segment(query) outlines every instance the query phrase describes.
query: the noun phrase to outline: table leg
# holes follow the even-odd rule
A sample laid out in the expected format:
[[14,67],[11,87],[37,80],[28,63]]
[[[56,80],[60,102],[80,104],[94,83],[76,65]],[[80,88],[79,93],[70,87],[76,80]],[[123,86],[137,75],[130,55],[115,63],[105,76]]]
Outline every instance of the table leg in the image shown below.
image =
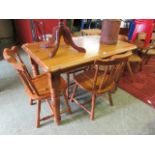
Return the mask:
[[60,74],[58,73],[53,73],[55,74],[49,73],[51,86],[51,95],[52,93],[51,98],[52,101],[51,106],[53,107],[54,117],[55,120],[57,125],[59,125],[61,121],[60,110],[60,95],[59,91],[60,79]]
[[40,74],[39,72],[39,68],[35,61],[29,56],[32,67],[32,73],[34,77]]

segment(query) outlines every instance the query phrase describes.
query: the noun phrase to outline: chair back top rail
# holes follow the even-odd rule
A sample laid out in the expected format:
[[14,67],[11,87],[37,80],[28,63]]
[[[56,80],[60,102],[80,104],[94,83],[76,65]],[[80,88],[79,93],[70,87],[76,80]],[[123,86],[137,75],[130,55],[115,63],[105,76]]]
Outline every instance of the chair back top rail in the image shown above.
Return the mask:
[[[96,60],[95,65],[96,63],[96,69],[94,77],[94,82],[93,87],[99,90],[99,91],[109,85],[113,82],[118,83],[119,80],[123,72],[125,66],[128,60],[128,59],[132,54],[132,53],[130,50],[129,52],[113,56],[109,58],[105,59],[100,59]],[[98,75],[99,73],[101,77],[102,76],[102,80],[101,78],[99,86],[96,86],[97,81],[99,76]],[[103,66],[104,70],[102,70],[102,75],[101,74],[100,70],[100,66]]]

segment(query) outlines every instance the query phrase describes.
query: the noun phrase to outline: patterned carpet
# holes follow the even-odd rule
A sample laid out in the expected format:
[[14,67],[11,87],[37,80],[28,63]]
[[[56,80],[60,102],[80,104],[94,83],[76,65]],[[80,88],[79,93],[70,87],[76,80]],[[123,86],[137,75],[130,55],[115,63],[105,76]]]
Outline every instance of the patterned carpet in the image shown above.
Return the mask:
[[131,77],[128,75],[123,76],[123,77],[120,82],[120,88],[121,88],[129,93],[133,95],[144,102],[154,107],[155,109],[155,60],[153,57],[148,63],[148,64],[143,66],[143,68],[141,72],[138,72],[134,74],[135,78],[135,82],[133,82],[131,81]]

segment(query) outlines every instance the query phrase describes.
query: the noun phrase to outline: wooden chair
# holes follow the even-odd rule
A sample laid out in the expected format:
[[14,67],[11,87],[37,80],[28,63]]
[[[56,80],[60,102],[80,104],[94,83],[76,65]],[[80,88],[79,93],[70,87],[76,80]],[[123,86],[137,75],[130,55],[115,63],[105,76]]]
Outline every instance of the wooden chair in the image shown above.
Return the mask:
[[[51,98],[50,85],[50,79],[48,73],[45,73],[41,75],[39,75],[34,78],[32,78],[27,69],[25,65],[20,57],[18,52],[18,48],[14,46],[11,49],[5,48],[3,53],[4,59],[8,62],[13,65],[13,66],[16,70],[21,80],[24,85],[25,90],[27,94],[30,98],[31,104],[35,101],[37,101],[37,120],[36,127],[40,127],[40,121],[42,121],[50,118],[54,116],[52,113],[52,115],[41,118],[40,116],[41,112],[41,105],[42,101],[46,100],[47,101]],[[67,112],[71,112],[71,110],[68,104],[68,101],[66,93],[67,85],[64,79],[61,76],[61,80],[60,89],[59,87],[60,93],[62,93],[64,96],[65,105],[67,108]],[[48,102],[51,112],[53,111],[53,105],[52,105]],[[64,112],[63,110],[62,112]]]
[[[73,101],[78,105],[84,110],[89,113],[91,121],[92,119],[93,121],[94,117],[95,101],[97,96],[106,93],[108,93],[111,106],[112,105],[113,105],[111,94],[113,92],[116,90],[120,77],[126,64],[128,60],[129,56],[131,56],[132,52],[127,52],[127,53],[114,56],[113,56],[110,58],[104,59],[100,59],[95,62],[95,66],[94,69],[90,69],[82,73],[78,74],[74,76],[75,84],[72,95],[70,100],[73,102]],[[91,102],[91,107],[90,111],[84,104],[86,103],[81,104],[75,97],[75,94],[78,87],[88,92],[92,95]]]
[[[132,70],[131,64],[134,63],[140,64],[139,65],[140,71],[142,67],[142,58],[137,54],[133,53],[129,58],[127,64],[127,68],[131,76],[133,83],[135,81],[134,74]],[[118,39],[126,42],[129,42],[128,37],[125,35],[120,35],[119,34]]]
[[143,63],[146,64],[149,62],[150,58],[155,56],[155,46],[150,47],[149,49],[143,50],[141,51],[143,55]]
[[147,47],[144,47],[144,42],[146,38],[147,34],[144,32],[138,34],[138,39],[141,43],[141,47],[140,45],[139,48],[142,54],[143,64],[147,64],[150,58],[154,56],[155,56],[155,47],[154,43],[155,39],[155,35],[153,32],[152,35],[151,40]]

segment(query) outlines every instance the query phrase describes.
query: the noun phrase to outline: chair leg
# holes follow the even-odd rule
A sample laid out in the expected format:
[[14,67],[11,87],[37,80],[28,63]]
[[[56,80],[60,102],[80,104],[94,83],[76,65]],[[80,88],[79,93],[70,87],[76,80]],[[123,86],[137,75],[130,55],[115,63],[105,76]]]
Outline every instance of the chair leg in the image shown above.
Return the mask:
[[111,107],[112,105],[113,107],[113,104],[112,97],[110,92],[108,92],[109,99]]
[[70,80],[70,76],[67,72],[67,86],[68,84],[67,89],[67,96],[69,100],[69,92]]
[[53,108],[51,104],[51,99],[49,102],[48,98],[46,101],[48,104],[51,112],[54,116],[54,113]]
[[41,106],[41,100],[38,100],[37,105],[37,122],[36,127],[39,128],[40,126],[40,120]]
[[76,83],[73,89],[73,92],[70,98],[71,103],[72,102],[75,95],[76,91],[78,87],[78,85]]
[[30,99],[30,105],[33,105],[33,101],[34,100]]
[[140,66],[139,69],[140,67],[139,71],[142,71],[143,65],[142,61],[141,63],[140,61],[139,66]]
[[70,113],[71,113],[71,109],[68,102],[68,97],[65,90],[64,92],[63,90],[64,99],[64,103],[67,109],[67,112]]
[[146,54],[146,55],[143,56],[143,63],[145,66],[148,62],[151,56],[150,56]]
[[92,101],[91,106],[90,119],[93,120],[94,120],[94,115],[95,103],[96,95],[94,94],[92,94]]
[[36,104],[35,100],[31,99],[30,100],[30,105],[32,105]]
[[133,82],[135,82],[134,76],[133,72],[131,68],[130,62],[127,62],[127,67],[130,74]]
[[152,56],[148,55],[146,60],[145,63],[146,64],[148,64],[149,61],[151,57]]

